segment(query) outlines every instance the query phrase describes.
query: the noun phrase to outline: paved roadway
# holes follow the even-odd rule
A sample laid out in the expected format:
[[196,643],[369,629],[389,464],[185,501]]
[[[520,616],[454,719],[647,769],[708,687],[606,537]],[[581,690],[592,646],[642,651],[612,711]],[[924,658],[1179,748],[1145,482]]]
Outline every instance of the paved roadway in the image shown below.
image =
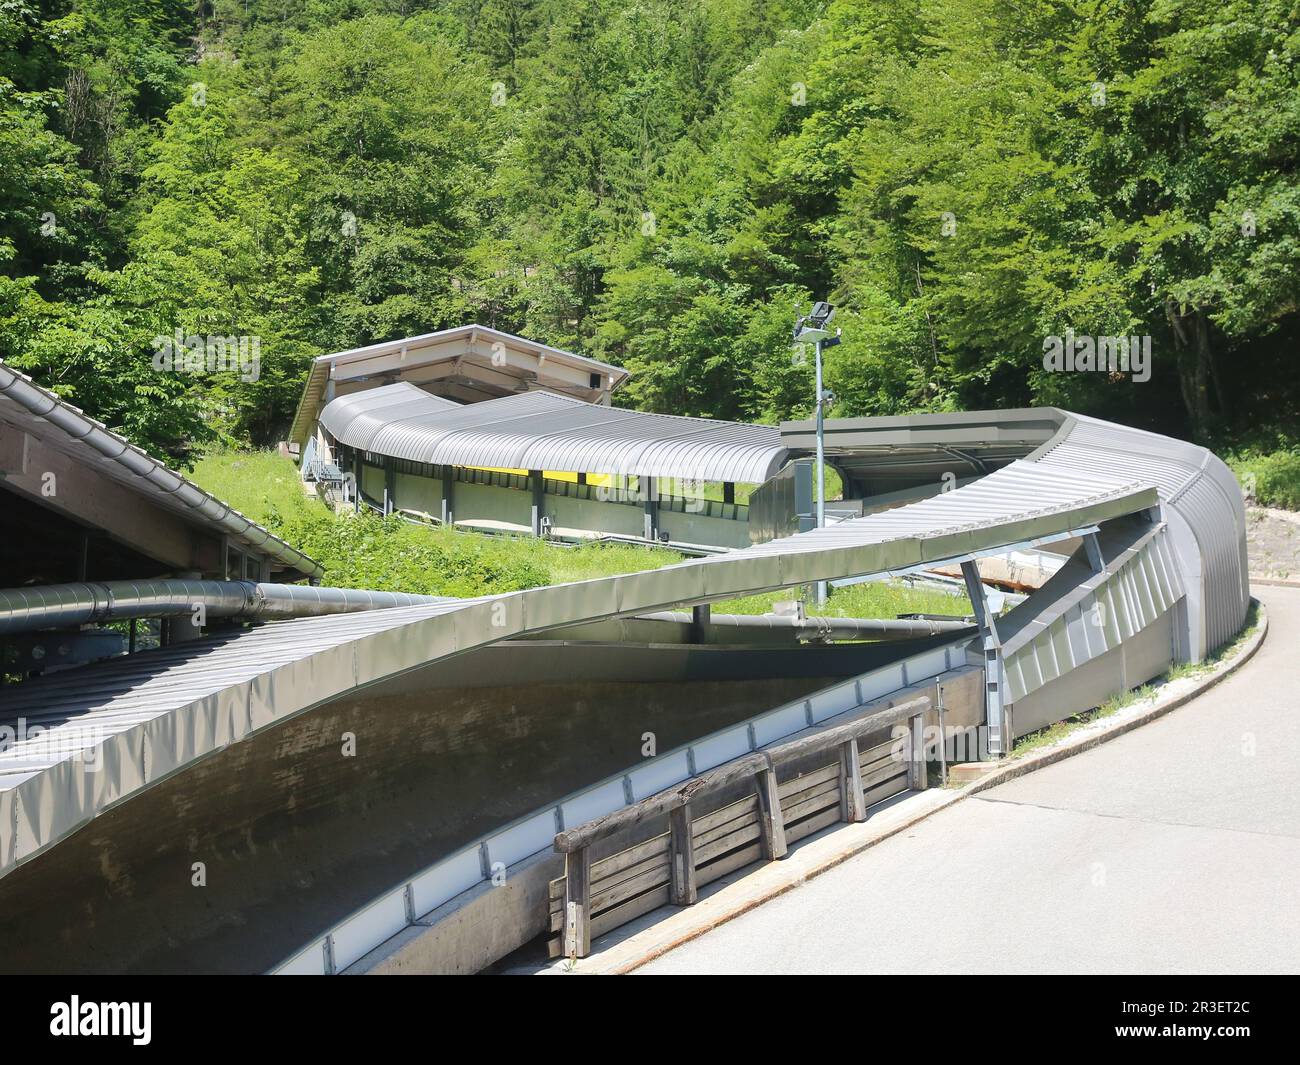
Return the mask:
[[1053,972],[1300,972],[1300,589],[1264,587],[1254,591],[1269,607],[1270,633],[1254,659],[1233,676],[1183,708],[1100,747],[963,801],[800,887],[641,968],[644,973]]

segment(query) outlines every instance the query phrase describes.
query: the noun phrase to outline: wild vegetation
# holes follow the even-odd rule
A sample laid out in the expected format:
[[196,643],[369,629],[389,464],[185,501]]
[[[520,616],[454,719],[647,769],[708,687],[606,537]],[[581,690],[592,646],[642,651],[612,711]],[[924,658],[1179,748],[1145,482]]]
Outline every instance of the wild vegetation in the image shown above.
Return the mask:
[[[1267,456],[1295,442],[1300,241],[1300,22],[1293,0],[829,0],[13,0],[0,6],[0,342],[4,357],[145,446],[184,462],[217,443],[265,445],[284,433],[310,354],[477,320],[627,365],[637,373],[620,401],[653,410],[767,420],[808,413],[811,367],[788,347],[793,305],[817,294],[837,302],[845,340],[829,354],[828,379],[840,415],[1050,402]],[[1151,336],[1153,376],[1141,385],[1120,374],[1046,372],[1045,337]],[[258,374],[165,367],[162,337],[203,348],[209,337],[257,339]]]

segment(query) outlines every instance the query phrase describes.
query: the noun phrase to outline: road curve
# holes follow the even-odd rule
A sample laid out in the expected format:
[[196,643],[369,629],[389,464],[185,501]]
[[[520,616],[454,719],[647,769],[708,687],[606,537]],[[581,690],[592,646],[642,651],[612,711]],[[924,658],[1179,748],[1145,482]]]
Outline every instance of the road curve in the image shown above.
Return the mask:
[[972,797],[640,969],[641,973],[1093,973],[1297,972],[1300,965],[1300,696],[1300,589],[1269,587],[1254,590],[1269,608],[1270,634],[1253,660],[1218,686],[1169,715],[1093,750]]

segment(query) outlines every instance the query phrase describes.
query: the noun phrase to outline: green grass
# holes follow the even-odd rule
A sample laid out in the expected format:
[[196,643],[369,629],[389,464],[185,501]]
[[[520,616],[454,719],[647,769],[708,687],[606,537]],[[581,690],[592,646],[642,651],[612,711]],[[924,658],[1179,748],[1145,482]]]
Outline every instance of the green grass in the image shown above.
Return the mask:
[[314,503],[303,492],[295,463],[273,451],[242,452],[225,451],[208,454],[197,462],[190,473],[191,479],[220,500],[232,506],[251,519],[264,524],[275,514],[289,515]]
[[[469,531],[412,525],[396,517],[383,518],[370,513],[336,516],[301,489],[296,464],[273,451],[212,453],[197,463],[191,476],[202,487],[313,557],[326,568],[321,582],[329,586],[397,590],[420,594],[475,596],[651,569],[682,561],[676,552],[647,546],[594,544],[559,547],[531,537],[492,536]],[[887,618],[914,612],[967,615],[972,611],[967,598],[897,582],[872,582],[832,591],[825,612],[828,616]],[[777,600],[798,597],[799,588],[715,604],[716,613],[762,614]]]
[[[901,580],[870,582],[830,590],[825,608],[818,608],[808,601],[807,613],[834,617],[893,618],[906,613],[926,613],[968,616],[973,611],[966,595],[950,595],[932,588],[916,587]],[[721,614],[760,614],[770,611],[774,601],[798,598],[799,589],[782,590],[713,604],[713,612]]]
[[215,452],[196,464],[192,477],[200,485],[324,565],[323,585],[469,597],[655,568],[682,560],[676,552],[656,548],[594,544],[562,549],[530,537],[499,537],[452,529],[415,526],[395,516],[384,518],[371,513],[337,516],[302,490],[295,464],[274,452]]
[[1255,500],[1262,505],[1300,511],[1300,447],[1270,451],[1244,450],[1230,454],[1225,460],[1248,492],[1252,489]]

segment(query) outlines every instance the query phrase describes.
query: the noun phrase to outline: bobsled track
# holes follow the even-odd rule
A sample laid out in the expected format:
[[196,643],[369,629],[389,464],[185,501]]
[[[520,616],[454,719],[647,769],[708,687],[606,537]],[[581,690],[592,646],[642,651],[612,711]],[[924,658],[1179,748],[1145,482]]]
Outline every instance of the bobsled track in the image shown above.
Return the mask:
[[[1007,751],[1014,738],[1157,675],[1173,661],[1198,660],[1238,631],[1248,609],[1244,508],[1232,473],[1204,448],[1058,410],[863,419],[844,425],[831,459],[864,465],[963,453],[968,441],[1007,442],[1002,466],[954,490],[812,531],[655,570],[505,594],[269,623],[50,675],[0,690],[0,722],[19,733],[0,758],[0,966],[5,971],[266,971],[287,962],[293,971],[337,972],[491,876],[549,849],[557,830],[578,825],[772,741],[920,683],[975,672],[971,722],[986,725],[994,754]],[[1052,540],[1073,544],[1073,556],[1043,587],[998,619],[976,604],[978,629],[890,643],[817,646],[690,642],[689,626],[639,616],[825,580],[900,572]],[[521,943],[501,941],[473,955],[485,965]],[[1037,442],[1017,428],[1029,418],[1049,425]],[[644,758],[647,733],[655,735],[656,757]]]

